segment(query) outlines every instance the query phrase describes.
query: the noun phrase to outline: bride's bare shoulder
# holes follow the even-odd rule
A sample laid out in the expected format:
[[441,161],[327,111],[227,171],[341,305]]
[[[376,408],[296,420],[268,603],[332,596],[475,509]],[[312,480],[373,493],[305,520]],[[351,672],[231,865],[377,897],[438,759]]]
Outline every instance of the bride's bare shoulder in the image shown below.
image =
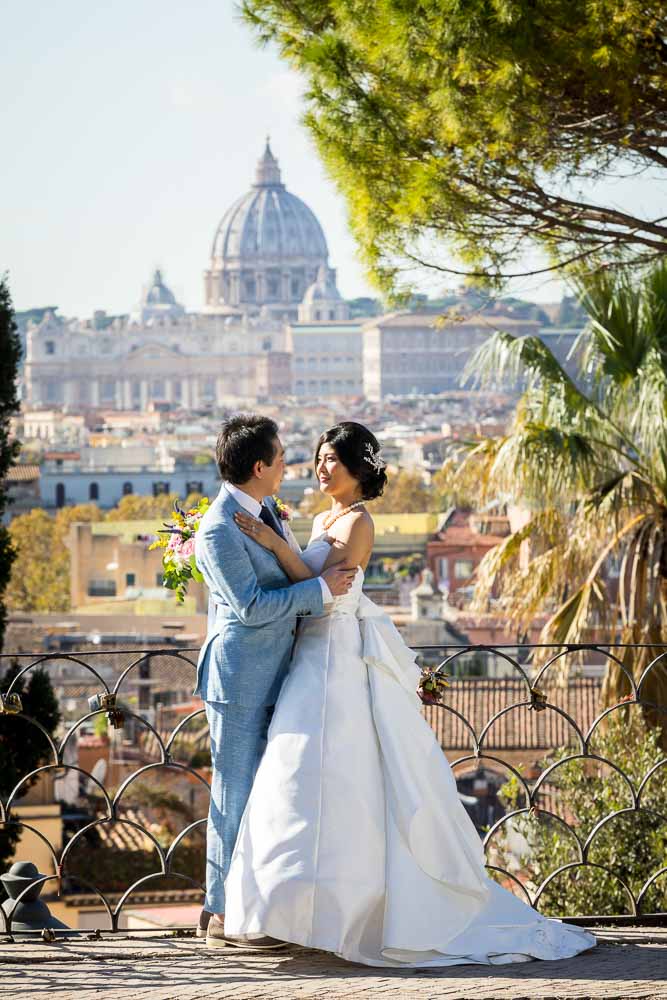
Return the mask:
[[372,541],[374,537],[374,521],[367,509],[363,508],[352,511],[340,519],[336,524],[336,537],[342,541],[368,539]]
[[320,512],[313,517],[311,532],[311,539],[312,539],[320,534],[324,531],[323,523],[329,511],[325,510]]

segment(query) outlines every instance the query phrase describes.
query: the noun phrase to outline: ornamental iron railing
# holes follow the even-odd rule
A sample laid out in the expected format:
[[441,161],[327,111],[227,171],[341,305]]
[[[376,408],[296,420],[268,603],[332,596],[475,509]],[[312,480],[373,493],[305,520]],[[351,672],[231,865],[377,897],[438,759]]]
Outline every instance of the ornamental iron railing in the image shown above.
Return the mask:
[[[665,647],[602,645],[546,647],[524,646],[415,646],[422,661],[439,665],[452,679],[443,704],[424,706],[424,712],[452,766],[462,801],[484,840],[489,875],[539,911],[579,922],[660,922],[667,917],[667,761],[661,724],[667,707],[646,698],[652,682],[667,665]],[[0,752],[10,763],[0,780],[0,858],[7,870],[12,860],[33,861],[40,867],[39,883],[54,914],[78,932],[181,931],[192,928],[204,896],[206,822],[210,773],[207,722],[202,704],[191,699],[197,648],[166,648],[0,655]],[[601,676],[611,663],[628,693],[614,705],[601,706]],[[39,694],[39,668],[49,675],[61,716],[57,726]],[[0,938],[16,932],[13,917],[0,907]],[[641,671],[633,669],[633,657],[646,664]]]

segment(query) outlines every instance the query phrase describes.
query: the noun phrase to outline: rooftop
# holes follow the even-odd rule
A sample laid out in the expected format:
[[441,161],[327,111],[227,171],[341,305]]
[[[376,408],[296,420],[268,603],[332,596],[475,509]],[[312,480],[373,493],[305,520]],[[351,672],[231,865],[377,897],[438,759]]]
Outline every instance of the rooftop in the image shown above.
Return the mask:
[[479,315],[448,317],[446,313],[430,311],[426,312],[416,312],[398,311],[367,319],[363,325],[365,329],[371,329],[375,327],[418,328],[430,327],[435,328],[440,327],[444,331],[455,329],[459,327],[482,327],[487,329],[491,332],[497,329],[510,329],[516,331],[523,330],[533,332],[540,328],[540,324],[532,320],[523,320],[501,315],[495,316]]

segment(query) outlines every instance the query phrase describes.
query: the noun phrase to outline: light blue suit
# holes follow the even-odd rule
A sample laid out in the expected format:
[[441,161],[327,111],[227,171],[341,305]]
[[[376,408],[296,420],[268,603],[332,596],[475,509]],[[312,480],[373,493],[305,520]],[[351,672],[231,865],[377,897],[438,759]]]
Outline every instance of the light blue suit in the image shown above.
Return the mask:
[[311,579],[292,585],[274,555],[240,531],[233,518],[242,507],[224,486],[201,521],[195,542],[196,559],[211,596],[207,637],[199,655],[196,691],[205,702],[210,731],[213,774],[207,836],[207,910],[223,914],[225,904],[224,885],[240,823],[265,742],[269,719],[287,671],[296,630],[296,616],[320,614],[324,608],[320,580]]

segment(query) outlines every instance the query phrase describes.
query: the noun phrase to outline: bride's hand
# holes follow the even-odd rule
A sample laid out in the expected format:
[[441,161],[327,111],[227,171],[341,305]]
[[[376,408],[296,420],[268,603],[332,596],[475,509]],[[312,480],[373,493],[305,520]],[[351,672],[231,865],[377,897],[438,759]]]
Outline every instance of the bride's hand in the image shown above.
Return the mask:
[[247,514],[240,512],[234,514],[235,522],[242,532],[267,549],[271,551],[275,551],[276,546],[280,539],[276,532],[263,522]]

